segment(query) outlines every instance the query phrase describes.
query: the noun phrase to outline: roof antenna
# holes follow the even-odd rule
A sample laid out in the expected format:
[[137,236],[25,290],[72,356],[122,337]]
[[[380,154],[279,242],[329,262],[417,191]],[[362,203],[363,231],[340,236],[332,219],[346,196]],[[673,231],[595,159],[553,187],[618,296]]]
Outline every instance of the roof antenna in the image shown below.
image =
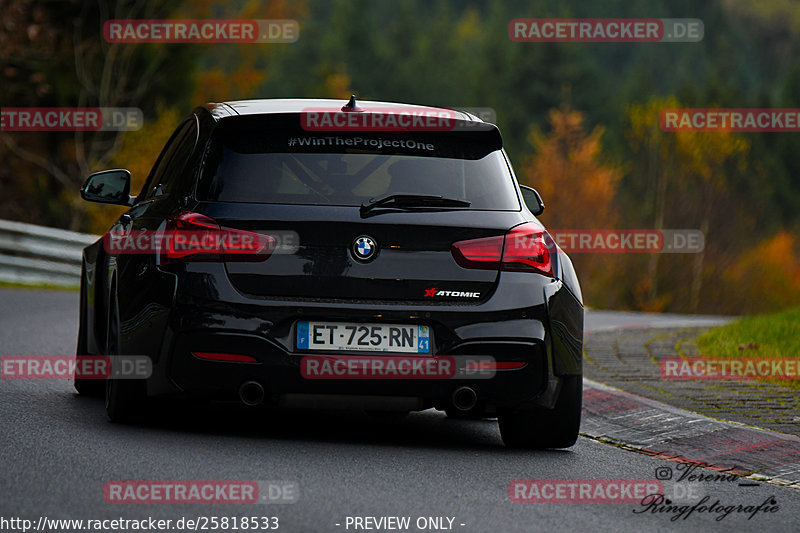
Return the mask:
[[355,95],[353,94],[347,104],[344,105],[341,109],[341,111],[346,112],[362,112],[363,109],[357,106],[356,99]]

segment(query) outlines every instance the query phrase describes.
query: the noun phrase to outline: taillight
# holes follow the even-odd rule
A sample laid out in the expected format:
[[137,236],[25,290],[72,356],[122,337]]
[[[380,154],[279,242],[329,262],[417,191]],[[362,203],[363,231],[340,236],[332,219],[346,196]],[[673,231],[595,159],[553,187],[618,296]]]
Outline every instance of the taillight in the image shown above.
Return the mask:
[[474,362],[466,365],[465,370],[514,370],[522,368],[526,366],[527,362]]
[[271,236],[248,231],[219,226],[215,220],[202,214],[190,212],[180,212],[168,218],[163,242],[162,255],[165,262],[186,261],[262,261],[269,257],[275,248],[276,240]]
[[528,223],[513,228],[505,237],[505,242],[502,263],[502,270],[525,271],[534,271],[554,278],[551,256],[556,250],[554,242],[547,232],[534,224]]
[[206,360],[228,362],[257,362],[257,360],[252,356],[236,354],[219,353],[199,352],[192,352],[195,357]]
[[500,262],[502,257],[504,239],[503,235],[502,236],[489,237],[457,242],[451,246],[451,252],[457,263],[465,268],[497,270],[500,266]]
[[506,271],[530,271],[554,277],[553,267],[550,256],[556,252],[556,246],[549,234],[535,224],[527,223],[514,228],[504,236],[489,237],[457,242],[452,245],[451,251],[457,263],[464,268],[475,269],[500,269]]

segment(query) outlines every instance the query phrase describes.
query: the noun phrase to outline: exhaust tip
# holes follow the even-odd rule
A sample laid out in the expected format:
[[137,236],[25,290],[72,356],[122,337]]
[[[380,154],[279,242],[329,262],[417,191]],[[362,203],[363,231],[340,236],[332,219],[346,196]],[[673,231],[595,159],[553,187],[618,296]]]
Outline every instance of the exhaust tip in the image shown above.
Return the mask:
[[474,408],[477,403],[477,393],[471,387],[463,386],[455,390],[452,395],[452,402],[454,407],[460,411],[468,411]]
[[263,386],[259,383],[255,381],[247,381],[240,386],[239,391],[239,396],[242,403],[248,406],[257,406],[264,402],[265,394]]

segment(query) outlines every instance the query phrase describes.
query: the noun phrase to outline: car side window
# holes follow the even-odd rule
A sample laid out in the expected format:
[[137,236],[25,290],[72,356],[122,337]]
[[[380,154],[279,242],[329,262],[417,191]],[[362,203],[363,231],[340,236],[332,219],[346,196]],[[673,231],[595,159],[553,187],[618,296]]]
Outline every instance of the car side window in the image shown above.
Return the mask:
[[196,119],[192,117],[179,126],[163,150],[151,172],[140,194],[142,200],[149,200],[169,192],[173,184],[178,180],[195,148],[197,139],[197,131]]

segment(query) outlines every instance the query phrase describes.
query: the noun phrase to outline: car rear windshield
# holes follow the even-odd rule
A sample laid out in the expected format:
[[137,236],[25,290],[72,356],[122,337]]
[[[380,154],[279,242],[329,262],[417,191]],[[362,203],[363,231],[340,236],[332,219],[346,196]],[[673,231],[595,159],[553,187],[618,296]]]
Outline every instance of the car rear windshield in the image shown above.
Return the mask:
[[198,190],[198,200],[278,204],[359,206],[383,195],[405,193],[442,196],[470,202],[469,209],[518,211],[520,207],[513,181],[500,147],[484,139],[481,135],[455,134],[372,132],[368,133],[261,130],[228,128],[217,132],[212,138]]

